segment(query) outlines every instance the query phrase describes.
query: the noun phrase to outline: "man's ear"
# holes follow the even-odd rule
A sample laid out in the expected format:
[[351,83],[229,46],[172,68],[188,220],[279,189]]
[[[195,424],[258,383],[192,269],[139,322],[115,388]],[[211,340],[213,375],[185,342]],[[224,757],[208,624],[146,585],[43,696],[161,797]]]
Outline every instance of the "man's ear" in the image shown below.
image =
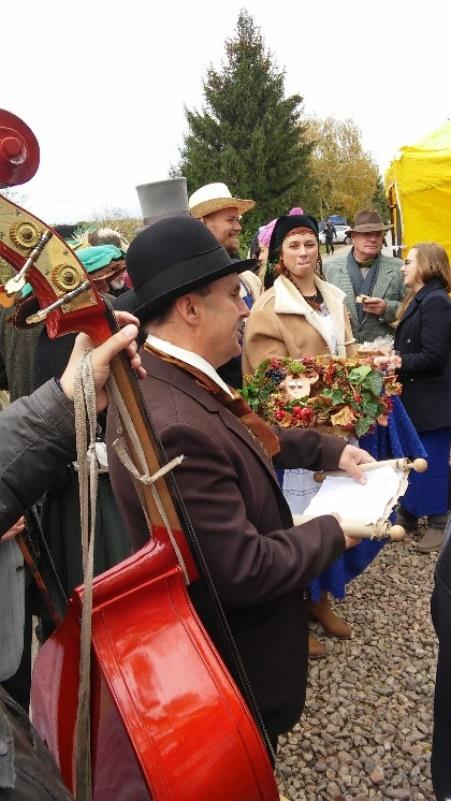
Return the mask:
[[201,297],[193,293],[189,293],[179,298],[175,301],[175,306],[178,312],[185,322],[191,325],[197,324],[200,318],[200,307]]

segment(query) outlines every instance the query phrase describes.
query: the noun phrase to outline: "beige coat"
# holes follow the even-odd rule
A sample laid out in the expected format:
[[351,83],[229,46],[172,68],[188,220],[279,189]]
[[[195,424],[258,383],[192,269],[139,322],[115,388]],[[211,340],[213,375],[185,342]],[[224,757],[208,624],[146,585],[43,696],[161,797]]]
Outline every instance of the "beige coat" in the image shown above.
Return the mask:
[[[265,359],[290,357],[315,356],[332,352],[333,345],[328,328],[324,324],[323,318],[313,310],[293,284],[283,276],[278,276],[272,289],[265,292],[254,305],[246,324],[243,351],[243,374],[252,374]],[[356,352],[348,313],[345,307],[345,292],[316,277],[315,284],[320,291],[335,324],[338,356],[350,356]]]

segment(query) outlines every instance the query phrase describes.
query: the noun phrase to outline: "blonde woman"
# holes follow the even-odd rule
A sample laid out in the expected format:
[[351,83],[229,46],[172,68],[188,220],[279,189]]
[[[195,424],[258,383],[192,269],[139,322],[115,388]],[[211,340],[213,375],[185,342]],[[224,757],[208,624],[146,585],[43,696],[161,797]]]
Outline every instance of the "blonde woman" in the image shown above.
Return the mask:
[[418,244],[411,248],[402,268],[407,295],[398,313],[399,322],[395,334],[395,348],[399,354],[399,377],[403,386],[402,401],[428,454],[429,470],[423,475],[414,474],[402,502],[402,523],[415,530],[419,517],[428,517],[428,525],[416,547],[419,552],[426,553],[441,550],[448,511],[448,467],[450,447],[451,407],[451,300],[448,294],[451,290],[451,273],[447,253],[440,245],[430,242]]

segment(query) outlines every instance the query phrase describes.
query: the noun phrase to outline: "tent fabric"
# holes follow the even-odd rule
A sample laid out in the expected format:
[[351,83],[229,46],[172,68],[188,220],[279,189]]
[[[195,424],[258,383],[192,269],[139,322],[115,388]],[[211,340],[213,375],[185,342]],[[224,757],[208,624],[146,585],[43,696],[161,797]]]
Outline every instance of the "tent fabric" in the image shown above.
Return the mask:
[[433,241],[440,243],[446,250],[451,260],[451,121],[447,121],[442,127],[426,136],[414,145],[408,145],[401,148],[388,169],[385,178],[385,184],[391,204],[394,208],[395,228],[397,232],[397,244],[402,245],[404,258],[411,246],[418,242]]

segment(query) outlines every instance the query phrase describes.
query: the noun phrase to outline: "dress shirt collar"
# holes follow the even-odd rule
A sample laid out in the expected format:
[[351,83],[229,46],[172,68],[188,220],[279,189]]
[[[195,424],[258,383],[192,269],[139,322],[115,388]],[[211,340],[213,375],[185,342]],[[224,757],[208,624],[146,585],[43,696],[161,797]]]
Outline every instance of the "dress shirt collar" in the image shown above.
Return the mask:
[[233,394],[228,386],[221,378],[213,366],[199,355],[193,352],[177,346],[171,343],[157,337],[155,335],[149,334],[146,341],[152,348],[175,358],[201,371],[219,386],[224,391],[232,398]]

